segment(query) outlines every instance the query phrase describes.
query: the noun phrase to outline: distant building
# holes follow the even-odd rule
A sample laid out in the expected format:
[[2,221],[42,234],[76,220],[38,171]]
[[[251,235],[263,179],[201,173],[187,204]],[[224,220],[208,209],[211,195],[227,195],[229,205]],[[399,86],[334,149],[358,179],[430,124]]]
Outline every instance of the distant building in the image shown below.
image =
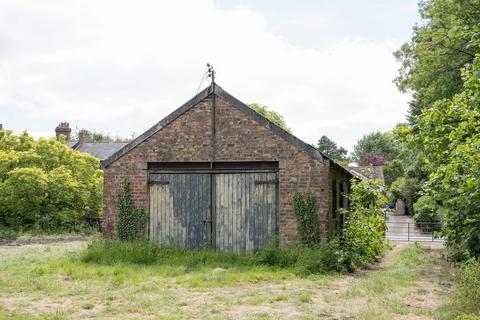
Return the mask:
[[89,154],[99,159],[100,160],[104,160],[112,155],[117,151],[124,147],[128,142],[98,142],[92,141],[91,134],[87,130],[83,129],[79,131],[78,136],[78,140],[72,140],[72,130],[70,127],[68,122],[62,122],[55,128],[56,138],[59,139],[62,134],[65,138],[67,145],[73,149],[80,152]]
[[383,166],[349,166],[347,169],[355,176],[359,177],[360,178],[366,178],[375,180],[379,180],[383,186],[385,185],[385,181],[383,171]]

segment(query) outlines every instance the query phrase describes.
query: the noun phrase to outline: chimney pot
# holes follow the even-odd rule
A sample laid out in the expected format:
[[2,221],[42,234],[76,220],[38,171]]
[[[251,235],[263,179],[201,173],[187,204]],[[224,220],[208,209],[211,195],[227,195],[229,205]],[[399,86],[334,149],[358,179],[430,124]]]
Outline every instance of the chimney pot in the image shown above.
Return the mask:
[[81,129],[83,130],[80,130],[78,135],[79,137],[79,143],[90,142],[91,140],[91,136],[89,131],[85,129]]
[[65,136],[66,140],[67,141],[71,140],[71,129],[68,122],[61,122],[55,129],[56,136],[57,140],[59,140],[61,135]]

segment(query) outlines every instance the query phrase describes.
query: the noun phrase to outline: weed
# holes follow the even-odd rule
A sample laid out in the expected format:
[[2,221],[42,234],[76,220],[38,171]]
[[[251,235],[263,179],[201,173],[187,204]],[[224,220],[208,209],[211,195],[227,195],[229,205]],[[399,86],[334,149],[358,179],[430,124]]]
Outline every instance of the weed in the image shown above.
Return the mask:
[[312,294],[307,292],[303,292],[305,293],[301,293],[298,297],[298,301],[302,303],[312,303]]
[[83,304],[83,309],[89,310],[94,308],[95,306],[94,304],[89,302],[90,303],[87,303]]

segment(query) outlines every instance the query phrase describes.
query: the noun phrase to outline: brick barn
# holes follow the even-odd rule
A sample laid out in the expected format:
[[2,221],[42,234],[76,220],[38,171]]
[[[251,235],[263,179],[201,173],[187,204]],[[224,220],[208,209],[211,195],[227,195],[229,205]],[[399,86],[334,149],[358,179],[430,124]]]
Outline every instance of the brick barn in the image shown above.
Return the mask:
[[337,230],[341,222],[335,210],[345,206],[351,174],[310,145],[277,126],[216,85],[212,84],[151,128],[103,161],[104,179],[104,230],[108,235],[115,236],[117,216],[117,197],[122,191],[124,178],[128,177],[136,205],[145,209],[149,215],[148,233],[151,240],[162,245],[171,245],[192,248],[212,248],[216,250],[244,254],[260,249],[271,236],[278,235],[282,244],[297,241],[297,224],[293,209],[293,197],[295,192],[315,192],[318,202],[322,231],[326,238]]

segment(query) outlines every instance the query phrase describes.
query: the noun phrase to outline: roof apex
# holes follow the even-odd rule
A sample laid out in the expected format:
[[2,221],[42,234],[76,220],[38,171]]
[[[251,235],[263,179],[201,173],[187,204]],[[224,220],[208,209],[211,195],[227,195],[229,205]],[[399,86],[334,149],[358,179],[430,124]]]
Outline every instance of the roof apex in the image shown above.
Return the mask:
[[[335,165],[336,163],[313,146],[306,143],[292,134],[270,121],[227,92],[216,83],[213,83],[197,94],[192,98],[135,139],[133,140],[106,159],[101,162],[101,167],[105,168],[117,160],[125,154],[147,139],[161,129],[192,108],[207,97],[213,94],[223,99],[235,107],[238,108],[254,119],[260,124],[278,135],[290,143],[297,146],[312,157],[321,160],[328,159]],[[350,174],[350,172],[341,166],[340,167]]]

